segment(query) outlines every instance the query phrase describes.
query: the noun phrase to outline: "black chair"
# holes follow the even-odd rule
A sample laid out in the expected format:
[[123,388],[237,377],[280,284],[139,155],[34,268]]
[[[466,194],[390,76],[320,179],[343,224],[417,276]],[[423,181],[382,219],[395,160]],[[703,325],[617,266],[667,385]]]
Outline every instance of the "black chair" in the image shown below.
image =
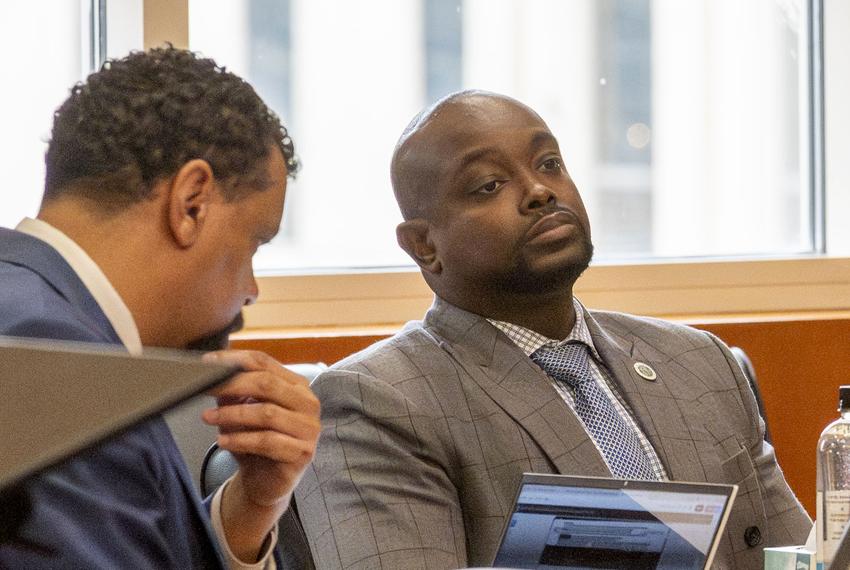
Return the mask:
[[757,379],[753,365],[746,353],[740,347],[734,346],[729,348],[742,369],[749,382],[750,386],[755,397],[759,412],[765,423],[765,441],[769,443],[773,443],[766,417],[762,395],[758,386]]
[[[297,506],[293,495],[290,507],[282,516],[279,523],[278,547],[283,563],[283,570],[315,570],[315,566],[304,529],[298,517]],[[200,489],[202,496],[207,496],[214,492],[231,476],[238,470],[238,464],[234,456],[229,452],[220,448],[214,442],[206,452],[200,471]],[[313,364],[301,364],[285,365],[290,369],[311,381],[328,366],[321,363]]]

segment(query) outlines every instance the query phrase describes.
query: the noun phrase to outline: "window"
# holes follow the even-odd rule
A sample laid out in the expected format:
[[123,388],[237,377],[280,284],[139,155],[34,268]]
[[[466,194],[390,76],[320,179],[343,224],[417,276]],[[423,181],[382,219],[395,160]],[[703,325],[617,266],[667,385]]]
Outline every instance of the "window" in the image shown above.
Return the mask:
[[0,92],[0,107],[3,111],[3,135],[0,139],[0,159],[6,179],[0,192],[0,226],[13,227],[24,217],[36,215],[43,191],[44,177],[44,155],[52,124],[53,112],[68,96],[70,87],[100,65],[105,57],[124,54],[141,46],[142,0],[84,0],[56,2],[52,0],[29,0],[25,2],[0,2],[0,60],[4,74],[3,88]]
[[411,264],[395,243],[394,227],[400,221],[389,183],[389,158],[398,135],[420,108],[459,88],[483,88],[515,96],[538,111],[559,138],[570,170],[589,208],[599,261],[633,258],[794,254],[814,251],[811,172],[808,159],[811,141],[806,4],[803,0],[754,0],[750,2],[702,0],[302,0],[190,1],[190,45],[245,75],[281,115],[292,134],[305,168],[290,190],[283,233],[256,259],[259,270],[370,268]]
[[[144,39],[148,47],[166,40],[203,51],[249,79],[290,128],[306,168],[289,190],[285,226],[278,239],[258,254],[261,300],[246,313],[249,328],[381,327],[420,317],[432,295],[393,240],[398,216],[388,182],[389,155],[401,130],[421,107],[451,90],[474,86],[514,95],[540,111],[562,143],[568,165],[589,206],[598,250],[594,265],[578,283],[578,295],[590,306],[672,317],[791,311],[829,313],[850,310],[850,259],[830,257],[850,254],[848,134],[850,130],[850,59],[846,58],[850,3],[838,0],[360,0],[178,0],[144,3]],[[25,78],[33,87],[0,93],[7,128],[0,159],[14,179],[3,187],[0,225],[14,225],[21,216],[35,214],[43,182],[42,156],[52,109],[87,68],[92,6],[106,5],[106,52],[116,57],[142,45],[142,0],[80,0],[60,9],[50,2],[50,18],[34,19],[47,3],[37,0],[0,7],[7,77]],[[19,30],[42,29],[51,42],[37,42]],[[48,94],[53,84],[56,96],[37,111],[34,105]],[[79,57],[78,71],[53,66]],[[825,28],[822,47],[816,33],[821,19]],[[710,256],[733,256],[734,261],[709,260]],[[27,59],[20,57],[20,45],[27,45]],[[825,100],[825,120],[817,108]]]
[[[83,49],[84,41],[80,24],[88,16],[79,2],[26,1],[0,3],[0,50],[4,80],[0,99],[3,111],[3,135],[0,139],[0,152],[5,177],[0,214],[0,225],[13,228],[22,217],[35,215],[40,202],[44,179],[44,154],[52,120],[52,112],[65,98],[71,85],[82,78],[89,69],[88,52]],[[34,29],[51,41],[39,41],[32,38]],[[44,18],[44,11],[49,11],[54,17]]]

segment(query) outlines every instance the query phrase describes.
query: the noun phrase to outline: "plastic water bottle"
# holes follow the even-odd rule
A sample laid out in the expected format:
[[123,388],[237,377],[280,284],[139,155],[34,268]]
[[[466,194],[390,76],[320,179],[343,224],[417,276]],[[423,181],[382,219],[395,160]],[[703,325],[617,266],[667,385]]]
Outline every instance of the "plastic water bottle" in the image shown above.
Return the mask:
[[845,527],[850,517],[850,386],[841,386],[839,390],[839,410],[841,417],[828,425],[823,431],[818,441],[817,454],[817,548],[818,568],[829,567]]

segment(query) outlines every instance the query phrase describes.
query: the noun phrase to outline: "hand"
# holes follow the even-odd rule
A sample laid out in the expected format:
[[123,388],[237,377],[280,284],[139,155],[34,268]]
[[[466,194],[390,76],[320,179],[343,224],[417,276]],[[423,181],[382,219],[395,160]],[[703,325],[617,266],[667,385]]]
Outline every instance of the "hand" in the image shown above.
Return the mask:
[[288,504],[291,494],[314,455],[320,431],[320,404],[310,388],[307,380],[285,368],[273,358],[261,352],[227,350],[207,354],[204,358],[214,362],[234,364],[243,368],[230,381],[212,391],[218,402],[218,407],[203,411],[204,421],[219,428],[220,433],[217,440],[220,447],[234,454],[240,467],[237,477],[231,484],[241,487],[237,492],[256,506],[283,511]]

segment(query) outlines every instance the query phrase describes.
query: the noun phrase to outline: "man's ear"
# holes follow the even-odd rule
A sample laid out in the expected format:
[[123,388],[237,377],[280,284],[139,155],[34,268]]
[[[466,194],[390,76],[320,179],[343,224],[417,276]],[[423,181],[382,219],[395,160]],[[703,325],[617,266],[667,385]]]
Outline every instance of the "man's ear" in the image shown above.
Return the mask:
[[439,274],[442,270],[442,265],[430,234],[430,226],[426,220],[420,218],[404,221],[396,227],[397,242],[419,266],[422,270],[434,274]]
[[194,159],[185,163],[171,180],[168,204],[168,217],[169,229],[180,248],[187,248],[192,246],[198,238],[208,214],[209,206],[215,190],[215,181],[211,167],[207,161],[200,159]]

